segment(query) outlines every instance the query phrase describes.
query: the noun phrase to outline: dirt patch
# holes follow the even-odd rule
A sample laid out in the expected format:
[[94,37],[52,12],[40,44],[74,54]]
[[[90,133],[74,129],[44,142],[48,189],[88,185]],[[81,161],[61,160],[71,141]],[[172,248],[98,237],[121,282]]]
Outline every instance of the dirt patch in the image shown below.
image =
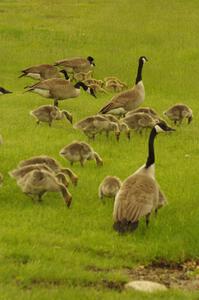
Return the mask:
[[125,269],[125,273],[127,273],[130,280],[147,280],[157,282],[165,285],[169,288],[181,289],[190,290],[199,290],[199,261],[187,261],[183,263],[169,262],[161,260],[163,261],[156,261],[146,266],[139,266],[134,269]]

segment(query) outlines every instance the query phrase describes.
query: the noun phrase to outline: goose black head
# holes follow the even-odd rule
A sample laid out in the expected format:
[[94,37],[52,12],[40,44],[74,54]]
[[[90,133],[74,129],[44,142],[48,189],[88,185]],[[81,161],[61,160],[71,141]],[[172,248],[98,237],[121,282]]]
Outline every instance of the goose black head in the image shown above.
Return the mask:
[[142,62],[143,64],[149,60],[145,57],[147,56],[141,56],[139,59],[139,63]]
[[162,121],[160,122],[159,122],[154,126],[155,130],[157,133],[169,131],[172,132],[170,131],[174,131],[176,130],[172,128],[167,125],[166,122]]
[[64,70],[60,70],[60,72],[64,74],[66,80],[70,79],[67,72],[65,71],[67,70],[62,69]]
[[94,59],[93,57],[89,56],[88,55],[87,59],[91,65],[95,66]]

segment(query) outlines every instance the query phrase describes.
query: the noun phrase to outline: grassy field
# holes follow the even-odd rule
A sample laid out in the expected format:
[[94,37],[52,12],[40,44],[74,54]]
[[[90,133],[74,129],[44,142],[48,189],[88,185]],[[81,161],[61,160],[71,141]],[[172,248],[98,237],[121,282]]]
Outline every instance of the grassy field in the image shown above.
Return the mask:
[[[0,149],[0,170],[4,177],[4,183],[0,190],[0,299],[35,299],[39,300],[70,299],[154,299],[154,295],[147,295],[108,288],[112,282],[117,285],[128,282],[129,278],[123,269],[145,264],[160,259],[179,262],[188,259],[198,259],[199,254],[198,199],[198,168],[199,144],[198,140],[199,128],[198,102],[199,62],[198,51],[199,47],[198,26],[199,5],[198,1],[173,0],[168,2],[163,0],[122,0],[59,0],[55,1],[31,0],[0,0],[0,85],[13,91],[12,95],[0,96],[0,131],[5,143]],[[137,60],[140,55],[145,55],[150,60],[144,67],[143,76],[146,92],[145,106],[150,106],[156,109],[160,114],[171,105],[178,102],[187,103],[194,111],[194,120],[190,125],[184,124],[171,135],[159,135],[156,141],[156,176],[169,201],[169,205],[161,210],[157,219],[152,218],[150,227],[147,231],[143,220],[135,234],[120,236],[112,230],[112,218],[113,202],[107,199],[104,205],[99,201],[97,193],[99,184],[106,175],[117,175],[123,180],[146,161],[148,131],[141,136],[133,134],[130,142],[123,136],[118,144],[113,135],[107,140],[105,136],[99,136],[91,144],[104,160],[104,166],[98,169],[93,161],[87,163],[83,169],[78,163],[72,168],[79,176],[79,183],[76,188],[69,186],[73,199],[72,207],[67,209],[59,194],[47,194],[42,204],[33,204],[16,185],[15,181],[9,177],[8,171],[16,167],[20,160],[36,155],[44,154],[54,156],[63,166],[69,166],[68,162],[59,156],[60,148],[76,139],[88,141],[84,135],[76,131],[65,121],[57,122],[50,128],[45,124],[38,126],[28,112],[42,104],[53,102],[33,94],[23,94],[23,87],[34,81],[27,78],[18,79],[21,69],[35,64],[48,63],[67,57],[92,55],[96,61],[95,77],[101,79],[109,75],[116,75],[129,85],[133,85],[137,68]],[[100,95],[95,99],[82,92],[78,99],[60,102],[60,107],[69,110],[73,115],[74,121],[95,113],[110,99],[112,95]],[[156,294],[155,299],[198,299],[199,292],[170,291]]]

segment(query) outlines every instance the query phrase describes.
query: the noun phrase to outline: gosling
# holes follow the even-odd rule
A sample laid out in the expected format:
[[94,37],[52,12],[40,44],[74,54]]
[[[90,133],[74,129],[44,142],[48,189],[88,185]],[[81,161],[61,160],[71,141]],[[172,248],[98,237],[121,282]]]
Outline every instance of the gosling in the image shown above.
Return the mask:
[[149,114],[140,112],[140,113],[131,114],[131,115],[126,117],[122,119],[124,123],[126,123],[127,124],[129,128],[133,129],[137,132],[142,133],[143,128],[151,128],[155,126],[158,121],[151,117]]
[[183,119],[187,118],[188,119],[188,123],[189,125],[193,118],[193,113],[191,108],[184,104],[175,104],[166,111],[163,114],[167,116],[170,120],[174,121],[174,124],[177,124],[178,121],[179,126],[182,123]]
[[65,117],[71,124],[72,122],[72,116],[68,111],[64,110],[59,110],[58,107],[50,105],[44,105],[42,106],[41,106],[32,111],[30,111],[30,115],[31,115],[36,118],[37,121],[35,122],[38,124],[41,122],[45,122],[49,124],[49,126],[51,126],[53,121],[56,120],[61,120]]
[[83,168],[85,162],[88,160],[95,160],[98,167],[99,166],[104,165],[102,159],[97,152],[95,152],[93,148],[88,144],[84,142],[81,142],[75,141],[70,144],[65,146],[59,153],[62,156],[69,161],[72,166],[74,162],[78,162],[78,160]]
[[116,195],[120,188],[122,183],[120,179],[118,177],[114,176],[106,176],[103,180],[99,186],[98,193],[99,198],[102,199],[105,197],[114,198],[115,198]]

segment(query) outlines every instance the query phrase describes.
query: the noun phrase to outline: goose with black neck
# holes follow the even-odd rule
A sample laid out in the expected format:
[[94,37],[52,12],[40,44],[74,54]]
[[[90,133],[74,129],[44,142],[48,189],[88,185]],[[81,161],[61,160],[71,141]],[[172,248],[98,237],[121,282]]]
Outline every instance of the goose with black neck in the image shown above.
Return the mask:
[[144,63],[148,61],[148,60],[145,56],[141,56],[138,61],[138,66],[136,78],[135,83],[135,85],[130,89],[120,93],[114,96],[109,103],[104,106],[100,111],[100,113],[104,114],[108,113],[120,116],[124,116],[127,112],[132,110],[138,107],[144,101],[145,97],[145,92],[144,85],[142,81],[142,72]]
[[145,217],[147,227],[149,223],[150,216],[153,211],[157,212],[157,209],[162,206],[162,193],[157,182],[155,178],[155,162],[154,141],[157,134],[161,132],[165,132],[174,131],[174,129],[166,125],[165,122],[158,122],[152,129],[149,137],[148,146],[148,155],[146,163],[142,166],[125,180],[124,181],[115,199],[114,208],[113,214],[114,222],[113,228],[119,232],[132,231],[136,229],[138,225],[140,218]]
[[82,89],[91,95],[91,96],[96,97],[94,92],[92,88],[89,87],[82,82],[78,82],[74,85],[69,81],[64,79],[60,79],[54,78],[52,79],[44,80],[29,87],[28,88],[27,92],[33,92],[38,94],[46,98],[50,98],[54,99],[54,105],[58,107],[58,102],[59,100],[63,100],[71,98],[75,98],[79,96],[80,94],[80,88],[84,88]]

